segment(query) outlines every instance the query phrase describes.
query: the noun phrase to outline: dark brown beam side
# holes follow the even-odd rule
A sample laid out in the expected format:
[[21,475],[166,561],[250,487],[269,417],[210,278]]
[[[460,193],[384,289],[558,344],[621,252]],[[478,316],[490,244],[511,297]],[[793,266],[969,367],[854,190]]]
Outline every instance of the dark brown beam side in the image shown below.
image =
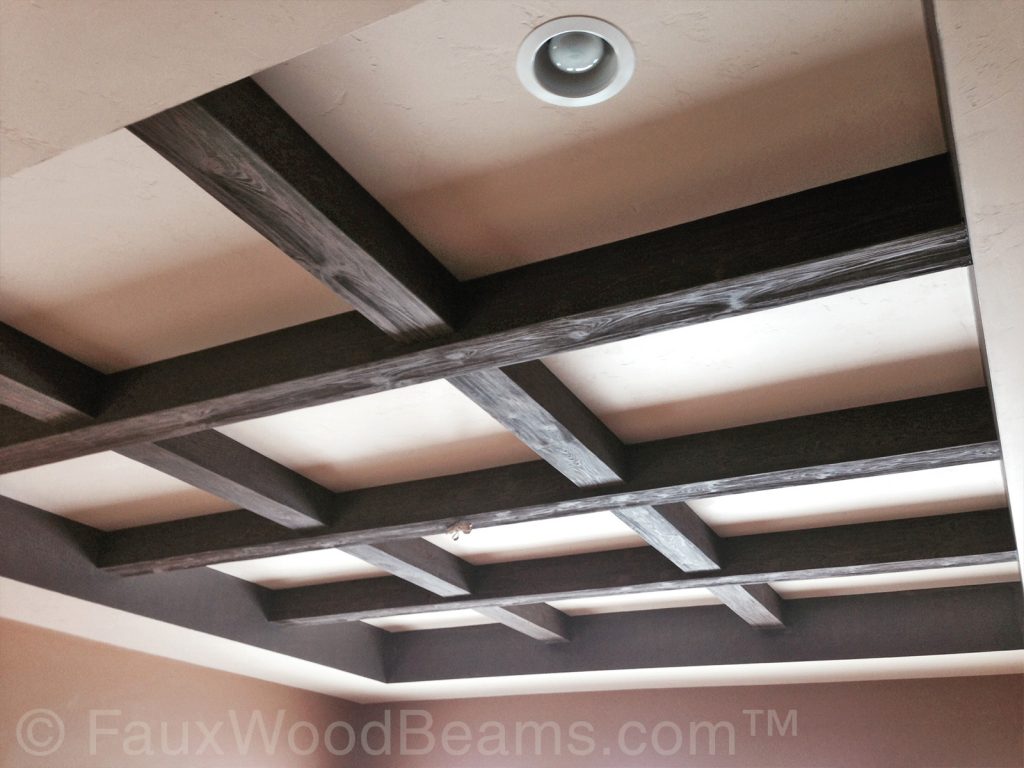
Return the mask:
[[575,349],[742,314],[970,264],[970,254],[946,158],[940,156],[583,252],[526,266],[466,283],[466,319],[452,336],[407,346],[388,338],[363,318],[350,313],[114,374],[108,380],[98,423],[54,435],[0,445],[0,471],[10,471],[135,443],[157,441],[232,422],[495,367],[511,365]]
[[317,528],[332,521],[334,493],[321,485],[214,430],[208,430],[156,443],[131,445],[118,450],[118,453],[229,501],[289,529]]
[[[684,502],[672,505],[636,507],[618,510],[615,515],[628,525],[652,546],[683,571],[705,571],[719,568],[717,537]],[[749,624],[763,628],[778,628],[782,626],[782,600],[767,584],[711,586],[711,592]]]
[[371,545],[356,545],[345,547],[343,551],[391,573],[397,577],[442,597],[446,597],[470,594],[473,580],[473,568],[468,563],[437,546],[422,539],[410,539]]
[[775,591],[767,583],[756,583],[754,584],[737,584],[711,587],[710,591],[727,607],[749,624],[764,629],[778,629],[784,627],[783,614],[783,601]]
[[625,595],[688,588],[730,587],[750,584],[1011,562],[1016,558],[1012,524],[1007,509],[737,537],[720,540],[723,567],[718,571],[684,572],[648,547],[483,566],[477,567],[475,592],[466,598],[434,599],[398,579],[375,579],[279,590],[270,597],[266,611],[272,620],[304,624],[345,621],[466,608],[503,607],[584,597]]
[[389,683],[463,678],[639,669],[927,656],[1021,650],[1024,620],[1020,584],[1005,584],[795,600],[787,605],[787,630],[780,632],[735,632],[735,618],[720,606],[713,606],[574,617],[572,652],[556,646],[539,645],[519,636],[484,626],[402,633],[389,638]]
[[543,603],[528,605],[506,606],[489,606],[478,608],[478,612],[533,639],[548,643],[562,643],[570,641],[570,620],[567,615]]
[[670,505],[634,507],[616,510],[615,515],[681,570],[686,571],[716,570],[721,566],[717,552],[718,537],[687,504],[680,502]]
[[0,323],[0,404],[42,422],[56,426],[70,426],[89,422],[96,413],[104,380],[103,374],[5,324]]
[[405,340],[427,337],[452,330],[458,313],[456,281],[396,220],[317,144],[254,81],[247,78],[132,125],[128,129],[324,283],[347,297],[359,311],[394,337]]
[[538,360],[517,365],[480,371],[449,378],[452,384],[512,432],[542,458],[579,486],[593,486],[618,482],[626,479],[626,451],[619,439]]
[[100,566],[125,574],[191,567],[318,549],[414,538],[442,533],[461,520],[482,527],[603,510],[674,503],[694,498],[958,465],[998,459],[999,449],[987,390],[979,389],[801,417],[630,446],[631,480],[614,488],[578,488],[541,461],[344,493],[337,496],[337,522],[319,531],[282,533],[279,528],[247,513],[231,512],[112,532],[106,538]]

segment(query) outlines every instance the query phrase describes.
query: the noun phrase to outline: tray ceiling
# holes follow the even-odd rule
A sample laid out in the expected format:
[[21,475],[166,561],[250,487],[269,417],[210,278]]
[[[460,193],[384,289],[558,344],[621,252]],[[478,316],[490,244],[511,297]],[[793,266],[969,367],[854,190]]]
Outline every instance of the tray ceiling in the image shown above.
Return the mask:
[[[563,4],[425,0],[353,32],[256,74],[255,81],[459,280],[468,280],[932,156],[945,150],[924,23],[918,4],[883,0],[847,3],[592,0],[572,10],[601,16],[624,28],[638,50],[637,76],[623,94],[593,109],[563,110],[532,99],[514,78],[514,51],[529,28],[564,11]],[[18,156],[19,170],[0,181],[0,321],[103,373],[112,373],[352,311],[352,306],[251,227],[127,130],[101,131],[66,137],[67,151]],[[545,366],[635,456],[653,441],[985,386],[970,267],[958,267],[542,357]],[[449,476],[462,483],[475,471],[517,467],[538,458],[500,415],[456,381],[433,380],[305,407],[267,408],[271,415],[225,418],[211,425],[297,488],[323,495],[340,516],[365,497],[382,499],[381,526],[393,515],[386,486]],[[695,496],[686,502],[726,547],[731,537],[990,510],[1007,505],[1001,464],[991,456],[911,471]],[[0,495],[102,531],[118,531],[172,520],[215,523],[240,505],[114,452],[106,451],[12,471],[0,476]],[[483,573],[492,565],[645,549],[648,541],[611,510],[499,525],[490,519],[457,537],[436,531],[413,542]],[[206,558],[206,576],[285,596],[313,586],[396,582],[378,558],[342,545],[263,557]],[[1016,563],[1003,562],[767,582],[782,599],[812,606],[822,599],[1019,581]],[[718,586],[582,595],[547,601],[572,621],[613,614],[731,605]],[[362,618],[368,633],[498,631],[493,612],[431,609]],[[552,673],[502,685],[565,690],[614,682],[565,681]],[[406,681],[387,688],[459,696],[459,681]],[[337,682],[346,696],[389,697],[362,678]],[[274,675],[304,679],[306,659],[277,660]],[[557,477],[565,499],[599,492]],[[1003,669],[1008,661],[982,655],[967,667]],[[223,651],[214,641],[194,657],[202,664]],[[155,649],[174,632],[150,625]],[[220,84],[192,79],[197,95]],[[229,546],[217,532],[202,547]],[[908,659],[903,672],[934,667]],[[461,497],[446,515],[461,516]]]

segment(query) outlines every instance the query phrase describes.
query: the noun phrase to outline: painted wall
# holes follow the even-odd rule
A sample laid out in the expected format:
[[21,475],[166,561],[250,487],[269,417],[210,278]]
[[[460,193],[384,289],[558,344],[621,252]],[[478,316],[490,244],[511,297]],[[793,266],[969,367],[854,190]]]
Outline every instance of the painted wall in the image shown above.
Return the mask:
[[[383,721],[388,710],[394,728],[407,721],[406,755],[399,762],[381,759],[372,765],[400,765],[404,768],[500,768],[576,766],[591,768],[659,768],[663,766],[764,766],[852,768],[942,766],[997,768],[1024,764],[1024,675],[828,684],[687,689],[532,696],[399,704],[378,707],[369,720]],[[414,731],[428,726],[436,745],[429,754],[407,754],[430,745],[430,737]],[[402,739],[396,738],[391,748],[400,751]],[[556,747],[556,731],[561,735],[560,747]],[[447,746],[442,735],[449,728]]]
[[1024,675],[800,685],[702,688],[490,698],[363,705],[109,646],[18,623],[0,620],[0,764],[6,768],[132,768],[236,768],[394,768],[562,768],[659,768],[663,766],[912,767],[1024,766]]
[[[339,766],[338,759],[320,746],[308,755],[314,731],[321,736],[331,723],[351,719],[356,706],[331,697],[105,645],[19,623],[0,620],[0,766],[6,768],[126,768],[133,766],[149,768],[322,768]],[[260,717],[266,728],[260,731]]]

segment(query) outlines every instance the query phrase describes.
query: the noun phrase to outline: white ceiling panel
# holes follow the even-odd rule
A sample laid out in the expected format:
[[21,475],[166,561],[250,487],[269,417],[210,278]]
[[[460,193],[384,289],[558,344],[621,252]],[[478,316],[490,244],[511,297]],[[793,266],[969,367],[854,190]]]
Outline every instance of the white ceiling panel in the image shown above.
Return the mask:
[[323,549],[245,561],[241,561],[210,566],[216,570],[270,589],[278,589],[326,583],[387,576],[388,572],[375,567],[353,556],[336,549]]
[[820,299],[558,355],[545,360],[548,367],[626,442],[642,441],[979,386],[984,383],[968,270],[958,269],[854,291]]
[[0,90],[3,94],[3,131],[0,140],[0,163],[4,176],[65,150],[301,53],[413,4],[417,0],[307,0],[301,4],[284,0],[173,0],[90,0],[86,2],[35,0],[28,2],[4,2],[0,8]]
[[1018,563],[1004,563],[911,571],[899,573],[860,575],[808,580],[797,580],[773,583],[772,587],[785,599],[798,599],[900,591],[965,586],[1019,581],[1020,575]]
[[461,472],[536,459],[536,455],[496,421],[444,380],[239,423],[220,428],[222,433],[334,490],[348,490]]
[[0,320],[106,373],[346,311],[348,305],[125,129],[84,145],[0,181]]
[[[809,3],[796,0],[581,0],[570,5],[553,0],[525,3],[455,0],[425,3],[258,75],[257,80],[288,112],[458,276],[468,278],[636,234],[942,152],[944,145],[921,9],[917,3],[881,0],[846,3]],[[597,16],[619,26],[636,47],[637,73],[624,91],[606,103],[584,109],[555,108],[528,94],[515,77],[514,65],[517,46],[535,25],[567,13]]]
[[550,605],[572,616],[592,615],[630,611],[637,611],[719,605],[721,601],[705,588],[693,588],[644,593],[606,596],[574,598],[550,602]]
[[642,538],[610,512],[598,512],[573,516],[475,529],[468,534],[461,534],[457,540],[448,534],[425,537],[431,542],[475,565],[541,558],[570,554],[620,549],[646,545]]
[[497,623],[493,620],[475,611],[459,609],[455,610],[394,616],[383,618],[366,620],[367,623],[390,632],[400,632],[473,626]]
[[879,476],[853,479],[691,500],[690,505],[719,535],[732,536],[980,510],[1003,507],[1006,501],[1001,465],[996,461]]
[[232,504],[155,470],[112,452],[105,452],[70,460],[0,475],[0,494],[79,522],[104,530],[118,529],[224,511],[234,508]]

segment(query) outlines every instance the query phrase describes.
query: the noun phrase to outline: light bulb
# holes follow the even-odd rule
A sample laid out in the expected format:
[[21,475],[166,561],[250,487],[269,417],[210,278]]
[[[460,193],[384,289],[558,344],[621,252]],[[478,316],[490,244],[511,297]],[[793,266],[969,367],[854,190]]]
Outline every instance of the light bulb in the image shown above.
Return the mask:
[[553,65],[560,70],[567,73],[576,74],[587,72],[597,66],[604,56],[605,44],[602,38],[592,33],[580,31],[568,31],[552,37],[548,46],[548,54]]

